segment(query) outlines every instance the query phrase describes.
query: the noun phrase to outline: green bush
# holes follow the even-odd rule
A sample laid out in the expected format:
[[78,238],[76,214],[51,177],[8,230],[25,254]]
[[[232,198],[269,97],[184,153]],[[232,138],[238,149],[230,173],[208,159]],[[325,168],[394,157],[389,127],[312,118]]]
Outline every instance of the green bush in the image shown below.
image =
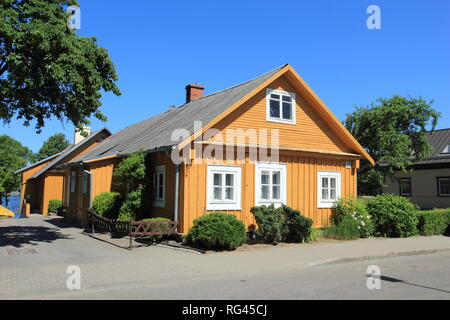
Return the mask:
[[311,228],[311,230],[309,236],[306,240],[305,242],[313,242],[325,237],[325,228]]
[[252,207],[251,210],[255,218],[258,227],[255,232],[255,236],[260,240],[265,243],[275,243],[283,241],[283,223],[280,211],[276,209],[273,205],[270,206],[262,206]]
[[119,193],[113,192],[104,192],[99,194],[94,198],[92,208],[91,206],[91,211],[101,216],[112,219],[116,218],[118,214],[118,210],[121,204],[121,198]]
[[237,219],[234,215],[217,212],[206,214],[195,220],[193,226],[189,231],[186,237],[186,242],[190,245],[201,248],[210,250],[233,250],[244,243],[246,237],[245,226],[243,222]]
[[61,200],[50,200],[48,204],[48,212],[46,213],[52,213],[56,212],[56,210],[60,208],[63,204]]
[[335,206],[335,210],[331,216],[331,220],[332,224],[337,225],[341,222],[344,217],[351,217],[358,222],[358,227],[361,238],[366,238],[374,234],[374,225],[370,216],[367,210],[365,201],[360,199],[339,199]]
[[297,243],[308,242],[311,232],[313,221],[309,218],[302,216],[299,211],[293,209],[287,206],[282,206],[278,209],[281,211],[282,223],[282,241],[290,243]]
[[117,220],[122,221],[135,221],[136,219],[139,215],[141,207],[141,188],[138,188],[138,189],[129,193],[120,208],[119,213]]
[[367,204],[367,209],[375,226],[376,235],[388,237],[408,237],[417,234],[418,217],[416,213],[417,207],[406,198],[390,194],[383,194],[370,199]]
[[258,227],[255,234],[258,239],[265,243],[292,242],[307,242],[310,237],[312,224],[312,220],[306,217],[302,216],[300,212],[284,205],[276,209],[273,204],[269,206],[259,206],[251,208],[251,212],[254,214]]
[[437,235],[441,235],[450,233],[450,209],[435,209],[437,210],[425,211],[420,211],[417,213],[418,217],[418,226],[419,234],[424,236]]
[[341,218],[337,224],[333,223],[328,228],[324,229],[324,236],[327,238],[342,240],[351,240],[360,238],[360,225],[358,221],[351,216],[346,215]]

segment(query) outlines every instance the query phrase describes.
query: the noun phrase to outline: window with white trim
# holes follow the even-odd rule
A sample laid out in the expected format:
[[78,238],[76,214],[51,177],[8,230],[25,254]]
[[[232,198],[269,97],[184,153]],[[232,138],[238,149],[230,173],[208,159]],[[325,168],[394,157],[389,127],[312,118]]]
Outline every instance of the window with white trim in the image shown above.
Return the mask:
[[277,163],[257,163],[255,167],[256,169],[255,193],[256,205],[268,205],[273,204],[277,207],[286,204],[286,165]]
[[161,207],[161,208],[165,207],[165,190],[166,186],[165,175],[165,165],[155,166],[155,171],[153,176],[154,198],[154,206],[157,207]]
[[241,167],[236,166],[208,165],[207,188],[207,210],[241,210]]
[[341,196],[341,172],[337,172],[320,171],[318,174],[318,208],[330,208],[334,207],[335,203]]
[[438,184],[438,196],[443,197],[450,197],[450,177],[439,177],[437,178]]
[[266,121],[294,124],[296,123],[296,110],[295,108],[296,104],[295,93],[292,93],[278,90],[268,89],[266,91]]

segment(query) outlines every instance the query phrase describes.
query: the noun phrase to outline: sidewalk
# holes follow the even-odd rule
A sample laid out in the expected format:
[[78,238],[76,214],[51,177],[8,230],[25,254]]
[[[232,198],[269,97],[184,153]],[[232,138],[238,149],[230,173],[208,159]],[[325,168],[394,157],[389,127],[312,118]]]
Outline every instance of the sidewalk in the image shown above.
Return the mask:
[[[97,290],[108,288],[128,288],[149,286],[156,287],[172,283],[188,283],[198,281],[213,281],[230,277],[243,277],[255,275],[268,275],[290,271],[300,272],[308,268],[315,268],[328,264],[384,257],[420,254],[429,254],[439,251],[450,250],[450,238],[442,236],[424,237],[415,237],[403,239],[388,239],[374,238],[343,242],[322,242],[307,244],[280,246],[237,252],[229,252],[209,254],[200,254],[186,250],[182,251],[162,246],[141,247],[128,251],[81,234],[81,230],[74,228],[56,228],[54,221],[42,218],[8,220],[8,226],[0,225],[0,237],[8,239],[18,238],[27,240],[22,246],[13,246],[3,243],[0,249],[0,299],[61,297],[74,293],[66,289],[66,281],[69,275],[65,273],[69,265],[79,265],[82,273],[82,291]],[[45,240],[40,240],[39,232],[45,233]],[[15,231],[14,237],[7,233]],[[20,254],[22,248],[27,252]],[[31,231],[39,234],[30,235]],[[49,232],[55,233],[50,237]]]

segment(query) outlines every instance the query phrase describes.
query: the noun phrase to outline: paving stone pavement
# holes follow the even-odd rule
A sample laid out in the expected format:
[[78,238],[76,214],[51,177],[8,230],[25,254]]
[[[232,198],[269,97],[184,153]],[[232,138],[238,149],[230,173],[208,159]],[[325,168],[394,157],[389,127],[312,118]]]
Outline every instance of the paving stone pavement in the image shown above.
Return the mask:
[[450,237],[417,237],[405,239],[367,239],[355,241],[306,244],[245,251],[213,254],[199,254],[188,250],[183,251],[161,246],[139,247],[130,251],[83,234],[83,230],[69,226],[59,217],[45,218],[41,216],[34,216],[27,219],[12,219],[0,222],[0,299],[44,298],[48,296],[54,298],[63,297],[69,293],[66,282],[70,274],[66,273],[68,267],[72,265],[79,266],[81,271],[81,292],[90,292],[107,288],[157,287],[178,284],[188,284],[198,281],[217,281],[232,277],[267,276],[284,272],[298,272],[316,265],[326,264],[341,259],[365,259],[374,256],[400,254],[405,251],[409,254],[430,252],[434,250],[450,250]]

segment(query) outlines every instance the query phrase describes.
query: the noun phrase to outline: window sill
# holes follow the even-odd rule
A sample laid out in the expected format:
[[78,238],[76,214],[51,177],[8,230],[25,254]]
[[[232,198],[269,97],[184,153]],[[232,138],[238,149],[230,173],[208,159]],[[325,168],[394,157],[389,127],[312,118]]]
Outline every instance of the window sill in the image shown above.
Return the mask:
[[337,201],[332,201],[334,202],[319,202],[318,207],[320,209],[327,209],[334,208],[335,206]]
[[296,124],[296,121],[292,120],[285,120],[274,118],[266,118],[266,121],[269,122],[280,123],[294,125]]

